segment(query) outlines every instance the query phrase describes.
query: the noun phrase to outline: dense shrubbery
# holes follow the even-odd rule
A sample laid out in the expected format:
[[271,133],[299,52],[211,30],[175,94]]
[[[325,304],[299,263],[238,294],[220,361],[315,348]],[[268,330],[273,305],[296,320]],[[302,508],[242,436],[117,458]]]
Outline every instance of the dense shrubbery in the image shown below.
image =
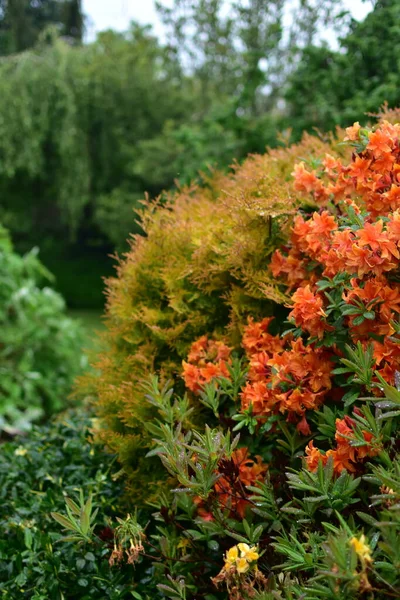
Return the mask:
[[143,401],[137,382],[152,369],[161,370],[164,377],[176,376],[192,341],[204,334],[223,334],[227,327],[230,342],[239,344],[241,328],[249,315],[259,318],[276,310],[276,304],[287,300],[267,269],[272,252],[287,239],[291,219],[300,206],[310,209],[317,204],[312,198],[302,199],[294,189],[290,175],[294,162],[304,155],[313,160],[321,153],[328,151],[338,157],[338,148],[334,139],[324,142],[307,135],[299,145],[274,150],[263,156],[251,156],[230,175],[215,174],[200,187],[185,188],[167,198],[164,206],[149,202],[142,213],[142,222],[147,237],[136,236],[131,250],[118,267],[118,277],[108,280],[107,341],[109,349],[100,359],[97,365],[102,374],[89,382],[98,398],[102,420],[101,438],[119,455],[126,469],[137,478],[139,468],[141,485],[131,488],[136,495],[148,496],[147,479],[156,487],[154,464],[144,457],[152,441],[143,426],[152,416],[151,407]]
[[[66,413],[56,421],[40,427],[35,426],[27,438],[21,438],[1,446],[0,461],[0,596],[8,600],[60,600],[64,598],[93,600],[126,598],[130,593],[131,566],[122,571],[111,570],[108,561],[113,534],[111,530],[107,528],[120,497],[121,485],[112,481],[112,476],[115,472],[113,457],[90,444],[87,440],[90,419],[84,411]],[[73,498],[79,495],[81,489],[86,501],[92,492],[94,506],[101,510],[94,520],[96,538],[78,553],[71,545],[59,543],[60,529],[49,513],[64,509],[64,493]]]
[[[111,562],[122,567],[128,562],[137,563],[136,596],[147,600],[159,592],[171,599],[196,598],[338,600],[399,598],[400,469],[399,448],[400,297],[398,271],[400,252],[400,127],[384,120],[372,131],[356,124],[346,130],[342,157],[320,144],[321,156],[294,165],[294,182],[284,190],[292,200],[283,213],[264,199],[281,197],[268,179],[257,179],[257,163],[263,173],[287,172],[310,146],[281,151],[282,165],[276,153],[250,159],[232,178],[218,183],[227,192],[230,204],[195,197],[190,215],[184,213],[185,195],[176,197],[176,208],[147,210],[148,238],[135,244],[115,279],[109,283],[109,350],[102,359],[98,388],[102,439],[118,453],[129,475],[131,500],[142,495],[145,479],[157,482],[152,456],[159,456],[169,480],[151,504],[157,511],[144,530],[130,517],[117,528]],[[180,372],[188,392],[179,394],[180,380],[163,384],[156,376],[140,385],[139,378],[146,368],[161,369],[162,379],[175,374],[181,354],[186,353]],[[188,299],[202,302],[195,311],[165,284],[172,282],[182,291],[185,281],[197,286]],[[178,254],[171,251],[189,230],[192,251]],[[274,302],[285,301],[287,322],[272,317]],[[197,328],[188,327],[196,314],[212,316]],[[176,310],[180,318],[178,330],[164,326]],[[267,213],[270,237],[249,225],[262,224]],[[149,256],[154,260],[150,279],[146,279]],[[236,214],[239,229],[226,226]],[[206,310],[202,295],[213,306],[219,311]],[[143,508],[138,521],[145,525],[146,513]],[[140,303],[137,289],[147,293]],[[181,214],[180,228],[171,229]],[[387,113],[388,119],[398,119],[397,113]],[[269,186],[263,195],[262,180]]]
[[65,306],[62,297],[45,284],[52,281],[51,276],[39,261],[36,249],[22,257],[14,252],[6,229],[0,228],[0,429],[6,429],[10,427],[26,428],[31,420],[50,415],[64,406],[73,380],[82,366],[81,339],[79,325],[65,316]]

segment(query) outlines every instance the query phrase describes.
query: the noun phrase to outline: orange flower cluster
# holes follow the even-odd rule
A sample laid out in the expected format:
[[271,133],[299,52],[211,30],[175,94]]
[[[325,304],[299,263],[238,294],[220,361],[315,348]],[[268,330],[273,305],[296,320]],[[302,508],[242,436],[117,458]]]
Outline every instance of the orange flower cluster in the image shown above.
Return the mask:
[[253,486],[264,479],[267,471],[267,465],[262,462],[261,456],[257,456],[255,461],[249,458],[247,448],[243,447],[234,451],[230,460],[220,461],[219,470],[222,476],[215,485],[215,491],[218,496],[218,501],[221,507],[230,509],[232,513],[238,514],[241,518],[245,517],[246,508],[250,505],[248,498],[249,494],[246,490],[246,486]]
[[188,357],[188,362],[183,361],[183,376],[186,387],[194,393],[198,393],[204,384],[209,382],[216,378],[223,376],[229,378],[228,364],[230,364],[230,360],[231,348],[221,341],[209,340],[207,336],[203,336],[192,344]]
[[321,173],[308,171],[303,164],[297,165],[293,174],[295,178],[295,189],[312,195],[319,204],[325,204],[330,198],[336,203],[344,199],[353,200],[365,208],[372,216],[385,215],[400,208],[400,148],[399,144],[400,130],[400,124],[392,124],[383,120],[374,131],[362,130],[358,123],[346,130],[346,139],[360,151],[349,165],[343,165],[341,160],[326,154]]
[[395,373],[400,371],[400,344],[394,341],[387,335],[384,339],[383,343],[376,341],[373,342],[374,357],[377,365],[377,370],[384,380],[394,385],[395,379]]
[[325,331],[329,331],[333,329],[326,321],[326,314],[323,308],[324,302],[322,295],[312,291],[309,285],[303,287],[299,287],[292,297],[293,305],[293,309],[288,317],[294,319],[296,326],[300,327],[314,337],[322,338]]
[[306,454],[305,460],[308,470],[312,472],[316,472],[320,460],[324,466],[331,456],[333,459],[334,472],[338,475],[345,469],[349,472],[355,472],[357,467],[357,463],[367,457],[371,457],[375,456],[379,453],[380,449],[376,442],[376,438],[369,432],[361,431],[366,444],[354,446],[356,439],[354,432],[355,421],[346,415],[343,419],[336,419],[336,432],[335,436],[336,446],[336,450],[329,450],[324,454],[314,446],[313,441],[309,442],[305,450]]
[[384,278],[377,277],[364,280],[365,281],[355,278],[350,281],[351,289],[343,293],[343,297],[347,304],[352,305],[356,305],[357,301],[362,301],[364,306],[375,313],[375,319],[371,320],[365,321],[359,326],[354,325],[354,316],[349,316],[349,325],[353,337],[357,339],[369,338],[371,333],[381,336],[388,336],[393,334],[394,330],[391,324],[396,315],[400,313],[400,290],[398,285],[391,284]]
[[270,354],[281,351],[283,349],[284,341],[278,336],[274,336],[267,331],[272,320],[273,322],[273,317],[264,318],[261,322],[254,322],[253,318],[249,316],[248,324],[245,328],[242,339],[242,345],[245,350],[247,355],[250,357],[257,353],[266,352]]
[[290,241],[290,248],[286,256],[278,249],[274,254],[271,261],[270,269],[275,277],[284,277],[289,288],[293,288],[308,283],[313,284],[321,275],[331,277],[342,270],[362,278],[365,274],[381,276],[385,273],[397,269],[400,256],[400,211],[389,214],[385,225],[381,219],[374,222],[365,221],[364,227],[354,230],[352,228],[338,229],[338,225],[334,225],[335,218],[324,211],[320,214],[315,211],[310,219],[306,220],[299,216],[295,220]]
[[385,273],[397,269],[399,256],[400,228],[400,213],[397,211],[389,215],[388,222],[384,225],[383,220],[378,220],[374,223],[366,221],[364,227],[354,231],[350,228],[341,231],[337,231],[332,235],[329,250],[320,256],[320,262],[325,266],[324,275],[331,276],[343,270],[361,277],[368,275],[381,276]]
[[[326,333],[334,330],[326,317],[327,300],[325,294],[317,288],[317,281],[322,278],[332,278],[342,272],[353,278],[343,288],[343,301],[356,309],[344,313],[343,325],[349,332],[349,336],[354,342],[371,340],[371,333],[379,339],[374,343],[375,357],[380,373],[392,384],[395,371],[400,369],[400,353],[389,337],[394,334],[393,322],[400,315],[400,287],[392,280],[400,265],[400,126],[383,121],[374,131],[362,130],[358,123],[346,130],[346,139],[357,149],[349,165],[342,164],[341,160],[326,155],[320,172],[309,171],[302,165],[295,167],[296,189],[313,196],[321,206],[321,212],[316,212],[307,219],[299,216],[295,219],[288,247],[274,252],[270,268],[274,277],[280,278],[293,293],[290,317],[298,328],[322,341]],[[333,202],[333,214],[324,208],[328,199]],[[349,223],[349,204],[352,208],[353,222]],[[362,210],[369,212],[362,217]]]
[[253,414],[262,417],[279,413],[286,413],[290,419],[298,420],[298,416],[302,417],[297,428],[305,435],[311,433],[305,417],[306,410],[314,410],[319,407],[331,386],[331,373],[333,366],[327,353],[312,346],[305,346],[301,339],[294,341],[273,336],[266,331],[271,319],[267,319],[258,324],[250,321],[242,339],[249,358],[249,369],[248,380],[241,393],[241,408],[246,411],[251,405]]

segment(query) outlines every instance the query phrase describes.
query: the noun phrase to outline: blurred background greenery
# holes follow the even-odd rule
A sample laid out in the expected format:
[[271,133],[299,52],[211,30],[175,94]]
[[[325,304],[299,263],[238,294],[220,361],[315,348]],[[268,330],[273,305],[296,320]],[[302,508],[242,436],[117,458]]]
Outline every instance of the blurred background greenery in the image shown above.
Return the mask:
[[[154,197],[175,185],[186,184],[211,167],[228,168],[234,158],[240,161],[248,152],[263,152],[265,147],[299,139],[304,130],[311,131],[316,127],[325,132],[357,120],[365,120],[365,113],[378,111],[384,100],[394,107],[400,100],[400,0],[375,0],[363,21],[356,20],[351,13],[351,0],[231,0],[174,0],[168,6],[158,2],[157,8],[164,30],[161,40],[150,29],[133,22],[125,34],[109,30],[98,34],[94,42],[85,42],[85,17],[80,0],[0,0],[0,202],[2,223],[10,231],[16,248],[20,253],[39,245],[41,261],[56,275],[56,288],[63,294],[70,310],[101,312],[103,301],[103,277],[113,273],[113,254],[125,251],[129,234],[142,232],[134,214],[146,192]],[[330,32],[328,39],[321,37],[321,31]]]

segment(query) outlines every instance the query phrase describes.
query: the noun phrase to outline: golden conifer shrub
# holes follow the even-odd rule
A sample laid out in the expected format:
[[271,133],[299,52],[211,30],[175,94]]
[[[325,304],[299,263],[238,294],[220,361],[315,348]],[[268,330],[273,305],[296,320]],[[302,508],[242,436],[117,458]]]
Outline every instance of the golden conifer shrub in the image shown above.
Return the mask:
[[[118,455],[128,479],[131,496],[137,502],[151,497],[151,489],[160,491],[156,473],[163,473],[158,459],[145,457],[152,447],[152,437],[146,426],[154,415],[154,407],[146,401],[141,382],[150,372],[159,372],[164,379],[180,377],[182,359],[186,357],[191,343],[202,335],[216,336],[229,333],[228,343],[239,348],[242,329],[249,315],[255,318],[273,314],[277,305],[285,303],[286,299],[268,272],[270,257],[275,249],[285,244],[293,217],[301,206],[306,209],[304,196],[296,192],[291,174],[295,163],[306,158],[313,169],[316,158],[327,153],[336,156],[349,151],[338,146],[335,136],[324,139],[306,134],[300,144],[267,151],[265,155],[251,155],[240,165],[234,164],[229,174],[218,172],[203,177],[202,185],[182,188],[155,201],[145,201],[141,217],[145,236],[135,236],[131,241],[130,251],[119,261],[116,276],[107,281],[106,331],[104,338],[106,348],[95,361],[95,373],[79,380],[80,392],[90,390],[97,408],[98,420],[97,437]],[[189,418],[194,420],[202,418],[195,409]],[[306,199],[312,211],[312,199]]]

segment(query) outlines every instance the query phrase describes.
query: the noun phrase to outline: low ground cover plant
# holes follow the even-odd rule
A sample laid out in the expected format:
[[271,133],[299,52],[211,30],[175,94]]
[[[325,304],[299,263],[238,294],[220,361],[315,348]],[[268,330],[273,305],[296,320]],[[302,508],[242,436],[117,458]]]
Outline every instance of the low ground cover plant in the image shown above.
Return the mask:
[[[125,269],[139,277],[139,265],[122,264],[119,280],[110,284],[111,324],[126,325],[125,336],[110,336],[116,346],[137,349],[121,366],[114,388],[110,376],[116,356],[103,356],[104,370],[99,379],[100,426],[109,445],[119,450],[124,467],[131,465],[130,501],[144,497],[133,488],[143,486],[141,465],[133,478],[135,446],[146,443],[142,463],[152,466],[157,458],[164,469],[163,486],[136,515],[120,521],[114,532],[114,546],[109,558],[115,569],[135,564],[133,591],[137,599],[160,597],[190,600],[200,598],[316,600],[388,599],[400,597],[400,465],[399,458],[400,376],[399,269],[400,247],[400,125],[384,120],[371,130],[356,124],[343,133],[343,157],[328,152],[293,166],[293,189],[298,199],[297,212],[287,219],[287,237],[264,263],[265,277],[274,282],[275,298],[285,303],[286,318],[273,318],[271,287],[264,288],[268,303],[245,311],[233,336],[230,320],[191,339],[175,381],[167,381],[168,360],[153,363],[164,370],[142,383],[122,376],[135,366],[140,348],[146,364],[145,332],[141,344],[129,338],[128,321],[117,320],[130,305]],[[139,404],[141,413],[135,440],[130,428],[137,417]],[[219,285],[219,296],[226,296],[226,286]],[[139,318],[133,305],[132,325]]]
[[80,329],[78,323],[67,317],[63,298],[51,288],[52,276],[41,263],[35,249],[24,256],[15,253],[6,230],[0,226],[0,430],[12,431],[29,428],[32,421],[48,416],[64,407],[74,378],[83,366],[82,359]]
[[[86,410],[81,409],[68,412],[45,425],[34,426],[28,437],[21,437],[1,445],[0,464],[0,597],[8,600],[25,599],[29,600],[96,599],[116,599],[130,597],[131,569],[111,570],[108,560],[112,547],[113,532],[109,525],[117,510],[122,510],[121,499],[121,484],[112,477],[118,470],[113,456],[105,454],[103,450],[88,442],[91,417]],[[83,514],[83,529],[87,515],[93,539],[77,551],[73,545],[59,542],[62,536],[59,524],[51,517],[51,513],[65,510],[65,496],[78,503],[82,493],[85,505],[91,496],[92,507]]]

